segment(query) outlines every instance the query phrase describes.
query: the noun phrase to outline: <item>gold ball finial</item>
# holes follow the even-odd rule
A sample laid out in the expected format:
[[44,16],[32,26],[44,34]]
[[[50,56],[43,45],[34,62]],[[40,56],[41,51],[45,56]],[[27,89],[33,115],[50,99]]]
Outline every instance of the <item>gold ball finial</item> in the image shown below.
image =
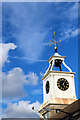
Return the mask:
[[55,51],[57,48],[58,47],[54,47]]
[[57,32],[54,32],[54,36],[56,33]]

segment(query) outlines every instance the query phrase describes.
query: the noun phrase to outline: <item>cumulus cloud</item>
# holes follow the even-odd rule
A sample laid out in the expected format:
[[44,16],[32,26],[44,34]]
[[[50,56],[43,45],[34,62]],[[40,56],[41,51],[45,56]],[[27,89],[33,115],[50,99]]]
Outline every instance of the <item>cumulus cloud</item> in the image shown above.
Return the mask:
[[23,93],[23,86],[25,82],[26,84],[26,76],[24,74],[22,69],[20,68],[13,68],[12,70],[7,73],[9,74],[3,73],[2,74],[2,83],[3,87],[2,90],[3,94],[3,98],[10,98],[19,97],[23,96],[24,91]]
[[[32,72],[29,72],[26,76],[23,71],[20,67],[17,67],[12,69],[11,70],[6,73],[5,73],[0,70],[0,93],[1,97],[0,98],[3,97],[3,103],[5,103],[5,104],[12,100],[16,100],[17,99],[22,98],[27,95],[26,91],[24,89],[24,85],[37,85],[38,83],[38,77],[36,73]],[[40,103],[36,101],[36,102],[31,104],[31,102],[29,101],[21,101],[18,103],[13,103],[15,104],[9,103],[7,107],[7,108],[2,111],[4,111],[4,115],[2,116],[10,118],[13,117],[13,118],[18,117],[40,117],[32,111],[32,107],[34,106],[35,108],[39,109],[40,105]],[[14,50],[17,46],[12,43],[6,43],[8,44],[1,43],[0,46],[0,53],[2,53],[2,56],[0,56],[1,60],[0,58],[0,65],[3,66],[5,62],[8,62],[8,54],[11,49]],[[2,84],[3,86],[3,87],[1,86]],[[1,93],[2,91],[2,95]]]
[[37,77],[36,73],[32,72],[29,72],[26,76],[24,73],[22,69],[18,67],[17,68],[13,68],[12,70],[7,73],[9,74],[3,73],[2,74],[2,80],[3,86],[2,90],[3,94],[3,98],[9,98],[22,97],[26,94],[25,93],[23,86],[24,88],[24,84],[29,85],[37,85],[38,83],[38,75]]
[[11,43],[3,44],[5,43],[0,43],[0,95],[4,97],[2,98],[13,98],[18,97],[16,98],[22,97],[26,94],[25,93],[23,86],[24,88],[24,84],[31,85],[29,84],[36,85],[38,84],[38,75],[37,77],[36,73],[32,72],[29,72],[26,76],[23,71],[20,67],[14,68],[11,70],[7,72],[9,73],[5,73],[1,71],[2,67],[6,61],[7,63],[8,61],[8,56],[9,56],[8,54],[10,50],[14,50],[17,46],[15,44]]
[[15,44],[11,43],[4,44],[6,43],[0,43],[0,69],[1,69],[5,62],[9,62],[8,59],[8,54],[9,50],[14,50],[17,46]]
[[38,77],[36,73],[32,72],[29,72],[26,76],[23,71],[20,67],[18,67],[14,68],[6,73],[1,71],[1,69],[6,61],[7,63],[8,61],[8,56],[9,56],[8,54],[10,50],[14,50],[17,46],[15,44],[11,43],[3,44],[5,43],[0,43],[0,100],[1,102],[1,98],[2,96],[4,100],[4,98],[10,98],[8,99],[12,98],[16,98],[25,97],[23,96],[28,94],[24,91],[24,87],[25,83],[27,85],[37,85],[38,83]]
[[27,84],[37,85],[38,83],[38,75],[37,77],[36,73],[32,72],[29,72],[28,75],[26,75],[27,82],[26,80]]
[[[3,77],[7,77],[5,76],[5,73],[2,73],[2,68],[5,62],[10,62],[8,61],[8,53],[10,50],[13,50],[17,47],[15,44],[12,43],[7,43],[8,44],[0,43],[0,101],[2,103],[2,83],[3,82],[2,79]],[[9,85],[8,87],[10,87]],[[3,75],[4,74],[4,75]],[[6,82],[6,81],[5,81]]]
[[9,118],[37,118],[40,116],[36,114],[32,109],[32,107],[35,107],[37,111],[38,109],[39,111],[40,107],[41,104],[37,101],[33,103],[32,103],[29,101],[19,101],[19,103],[17,103],[11,104],[13,103],[8,103],[7,107],[4,111],[3,119],[4,117]]

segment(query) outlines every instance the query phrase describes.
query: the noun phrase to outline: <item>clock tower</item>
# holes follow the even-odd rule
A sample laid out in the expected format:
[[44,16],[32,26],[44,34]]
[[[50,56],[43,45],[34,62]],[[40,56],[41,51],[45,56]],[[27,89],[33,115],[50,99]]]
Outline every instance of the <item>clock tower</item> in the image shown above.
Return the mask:
[[[55,33],[54,31],[54,39],[55,39],[53,42],[51,39],[52,44],[49,45],[55,44],[55,48],[54,46],[55,51],[54,55],[51,56],[48,61],[49,61],[49,66],[44,75],[42,79],[43,81],[43,104],[41,106],[39,111],[41,115],[45,118],[50,118],[51,116],[51,114],[55,114],[60,110],[67,106],[69,104],[74,103],[72,102],[76,101],[75,87],[74,80],[74,75],[75,73],[66,65],[64,61],[66,57],[64,56],[59,55],[57,51],[57,47],[56,45],[61,41],[56,41]],[[66,67],[68,71],[67,72],[62,70],[61,65],[62,67],[62,63],[63,64],[65,68]],[[59,68],[59,71],[55,71],[54,68],[57,68],[55,67]]]

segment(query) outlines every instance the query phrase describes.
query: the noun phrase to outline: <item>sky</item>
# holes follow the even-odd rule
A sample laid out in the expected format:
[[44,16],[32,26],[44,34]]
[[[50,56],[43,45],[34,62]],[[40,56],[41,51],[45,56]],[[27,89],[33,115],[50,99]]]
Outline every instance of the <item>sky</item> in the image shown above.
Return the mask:
[[[43,93],[42,88],[43,90],[42,82],[41,78],[42,78],[49,65],[48,60],[54,53],[54,46],[49,46],[50,42],[50,40],[54,40],[53,36],[54,30],[56,33],[56,38],[57,40],[61,40],[60,46],[58,46],[58,53],[63,56],[66,56],[65,63],[71,68],[73,72],[76,72],[75,77],[75,85],[77,98],[79,98],[78,79],[78,3],[76,2],[23,2],[3,2],[2,5],[2,42],[0,42],[0,80],[2,76],[2,109],[3,117],[13,118],[17,117],[21,118],[21,117],[25,118],[26,117],[40,117],[34,112],[30,109],[34,106],[38,111],[40,107],[40,106],[43,102]],[[66,71],[65,67],[63,70]]]

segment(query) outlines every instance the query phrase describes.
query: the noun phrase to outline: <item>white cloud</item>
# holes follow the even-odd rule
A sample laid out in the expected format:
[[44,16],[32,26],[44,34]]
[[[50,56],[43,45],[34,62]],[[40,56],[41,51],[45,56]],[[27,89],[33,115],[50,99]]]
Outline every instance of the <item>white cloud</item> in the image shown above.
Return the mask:
[[[70,8],[66,9],[67,10],[62,13],[63,15],[63,16],[67,17],[66,18],[66,22],[68,18],[70,20],[72,21],[76,19],[77,17],[78,19],[78,3],[76,2],[77,3],[73,3],[75,4],[70,7],[71,6],[66,6]],[[70,4],[70,3],[69,2],[69,4]]]
[[3,73],[2,74],[2,84],[3,82],[2,86],[3,84],[2,90],[3,94],[3,98],[10,98],[19,97],[23,96],[23,92],[24,94],[23,90],[23,86],[26,82],[26,77],[23,72],[21,68],[16,68],[12,69],[12,70],[7,73],[9,74]]
[[38,59],[34,59],[25,57],[21,57],[13,56],[15,57],[9,56],[10,57],[15,59],[24,60],[30,61],[41,62],[47,62],[47,60]]
[[78,35],[78,29],[67,29],[65,33],[64,31],[64,38],[63,36],[62,40],[68,39],[74,37]]
[[74,29],[76,30],[72,31],[71,37],[74,37],[78,35],[78,29]]
[[77,2],[73,4],[71,3],[66,4],[65,10],[62,12],[62,18],[64,15],[65,20],[62,24],[62,26],[60,27],[63,27],[59,29],[62,29],[60,31],[63,33],[60,33],[61,37],[59,39],[63,40],[61,41],[66,40],[66,41],[70,38],[76,37],[78,34],[78,3]]
[[[46,29],[46,27],[48,23],[48,21],[52,20],[52,17],[50,17],[49,16],[50,13],[50,16],[54,16],[56,15],[52,13],[54,12],[50,12],[49,9],[45,9],[50,6],[46,5],[48,4],[43,5],[42,4],[40,8],[40,4],[36,3],[35,4],[33,3],[29,3],[23,4],[25,3],[18,4],[14,4],[10,3],[10,7],[7,3],[3,6],[3,11],[5,11],[3,15],[3,19],[4,23],[9,22],[13,29],[16,29],[12,32],[12,36],[14,35],[17,40],[17,44],[18,44],[20,49],[23,53],[26,58],[29,58],[30,63],[31,62],[35,62],[35,60],[39,59],[41,55],[44,48],[45,47],[41,44],[44,42],[46,36],[49,31],[47,27]],[[5,17],[9,10],[10,11],[12,12],[9,12],[9,17],[7,18]],[[6,4],[6,8],[5,6]],[[21,12],[22,14],[20,14]],[[23,10],[23,13],[22,12]]]
[[32,94],[36,95],[37,94],[38,95],[42,94],[42,89],[36,89],[32,91]]
[[[13,98],[17,97],[15,98],[22,97],[25,95],[24,87],[23,89],[24,85],[24,84],[29,85],[37,85],[38,83],[38,75],[37,77],[36,73],[32,72],[29,72],[29,74],[25,75],[22,69],[18,67],[17,68],[13,68],[12,70],[7,73],[9,74],[3,73],[2,74],[3,89],[2,90],[3,94],[3,98]],[[27,94],[26,95],[27,97]]]
[[[36,73],[32,72],[29,72],[26,76],[23,71],[20,67],[16,67],[18,68],[14,68],[11,70],[7,72],[9,73],[5,73],[0,70],[0,100],[1,100],[2,95],[4,100],[4,98],[5,98],[9,99],[7,98],[15,98],[24,97],[25,94],[27,95],[24,90],[24,84],[29,85],[37,85],[38,83],[38,75],[37,77]],[[5,64],[3,63],[8,62],[8,54],[11,49],[14,50],[17,46],[12,43],[6,43],[8,44],[0,43],[0,68],[1,70],[1,67]]]
[[29,72],[28,75],[26,75],[27,82],[26,80],[27,84],[36,85],[38,84],[38,75],[37,77],[36,73],[32,72]]
[[64,28],[63,33],[60,33],[61,37],[58,39],[61,39],[61,41],[65,41],[63,40],[67,41],[71,38],[78,36],[78,33],[79,29],[77,28],[72,27],[74,28],[69,28],[69,27],[65,29]]
[[5,43],[0,43],[0,69],[1,69],[5,62],[9,62],[8,59],[8,54],[9,50],[14,50],[17,46],[15,44],[11,43],[3,44]]
[[0,120],[2,119],[2,104],[0,107]]
[[[44,41],[46,46],[47,44],[47,35],[50,35],[49,30],[49,29],[52,25],[54,29],[55,30],[57,23],[55,26],[56,21],[68,21],[64,23],[67,25],[70,24],[68,23],[73,24],[71,20],[75,21],[74,20],[78,17],[78,5],[79,4],[75,3],[73,5],[69,3],[65,4],[66,5],[59,3],[53,3],[55,4],[50,3],[41,5],[39,3],[35,2],[35,4],[33,3],[25,3],[27,4],[21,3],[22,4],[18,3],[16,4],[10,3],[10,6],[7,2],[3,7],[3,12],[4,10],[3,19],[4,23],[6,23],[8,21],[13,29],[12,36],[16,36],[15,37],[17,40],[17,44],[19,44],[20,49],[23,53],[24,54],[24,58],[27,58],[27,61],[32,62],[34,62],[38,60],[42,54],[43,53],[44,45],[43,46],[42,43],[44,44]],[[9,16],[8,18],[4,17],[6,16],[7,13]],[[55,10],[51,10],[51,8],[55,8]],[[61,28],[63,26],[60,26],[59,30]],[[57,17],[58,13],[60,15]],[[19,14],[23,12],[23,14]],[[59,24],[57,25],[59,26]],[[62,9],[63,8],[65,9]],[[60,12],[61,11],[63,12]],[[61,25],[61,22],[60,24]]]
[[44,75],[44,73],[42,72],[40,72],[40,76],[43,77]]
[[[36,74],[37,73],[31,72],[29,74],[25,75],[22,69],[18,67],[16,68],[14,68],[6,74],[6,73],[0,71],[0,91],[1,91],[0,93],[4,93],[3,94],[3,98],[11,98],[20,97],[24,96],[25,93],[23,88],[24,84],[28,84],[37,85],[38,81],[38,78]],[[8,54],[11,48],[13,51],[17,46],[12,43],[6,43],[8,44],[0,43],[0,70],[6,61],[7,63],[8,61]],[[0,94],[1,95],[2,97],[2,94]],[[27,77],[27,81],[26,79]],[[3,88],[2,86],[3,84]]]
[[10,103],[8,104],[6,109],[4,111],[3,117],[12,118],[38,118],[39,117],[32,109],[32,107],[35,107],[37,111],[38,109],[39,111],[40,107],[41,104],[37,101],[33,103],[32,103],[29,101],[19,101],[19,103],[13,103],[15,104]]
[[[37,77],[36,73],[32,72],[29,72],[26,76],[23,71],[20,67],[16,67],[18,68],[14,68],[6,73],[0,71],[0,85],[3,85],[3,87],[0,87],[0,91],[3,93],[1,94],[0,95],[2,95],[3,99],[3,102],[8,103],[9,101],[18,99],[24,97],[24,95],[27,96],[27,93],[25,92],[23,86],[24,88],[24,84],[29,85],[37,85],[38,83],[38,75]],[[40,103],[38,102],[32,103],[32,104],[28,101],[24,102],[26,101],[20,101],[22,102],[11,104],[13,103],[8,104],[8,106],[4,111],[4,116],[7,117],[32,117],[30,116],[34,117],[38,117],[32,110],[32,108],[33,106],[37,108],[38,109],[39,109]],[[2,61],[0,61],[1,66],[3,66],[5,62],[8,62],[8,54],[11,48],[13,51],[16,47],[17,46],[12,43],[5,44],[1,43],[0,46],[0,50],[3,50],[1,51],[0,52],[2,53],[2,57],[1,55],[0,58],[2,58]]]
[[[2,80],[3,76],[2,71],[2,67],[6,61],[7,63],[8,61],[8,54],[9,50],[12,50],[10,49],[14,50],[17,46],[15,44],[11,43],[3,44],[5,43],[0,43],[0,101],[2,104]],[[4,74],[5,74],[5,73],[4,72]]]

